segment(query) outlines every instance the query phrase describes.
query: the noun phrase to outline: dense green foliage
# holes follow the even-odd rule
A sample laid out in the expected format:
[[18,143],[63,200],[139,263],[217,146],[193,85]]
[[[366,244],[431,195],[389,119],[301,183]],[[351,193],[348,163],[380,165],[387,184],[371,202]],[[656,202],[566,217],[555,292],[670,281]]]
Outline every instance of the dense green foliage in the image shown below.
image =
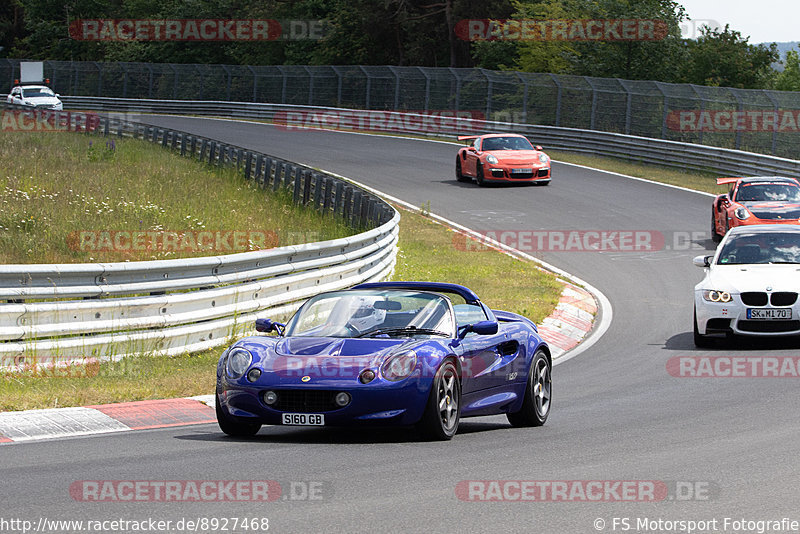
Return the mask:
[[[750,45],[747,37],[730,28],[704,30],[693,39],[682,38],[680,28],[688,20],[683,7],[674,0],[114,0],[7,0],[0,8],[0,56],[33,59],[260,65],[401,65],[471,67],[514,70],[750,88],[799,89],[800,72],[791,65],[797,55],[788,57],[786,74],[778,74],[771,66],[779,59],[775,45]],[[77,19],[241,19],[326,20],[332,24],[322,40],[283,40],[248,42],[79,41],[69,38],[68,25]],[[574,20],[579,19],[640,19],[665,21],[666,33],[663,39],[636,41],[492,40],[470,41],[460,38],[453,29],[464,19]]]

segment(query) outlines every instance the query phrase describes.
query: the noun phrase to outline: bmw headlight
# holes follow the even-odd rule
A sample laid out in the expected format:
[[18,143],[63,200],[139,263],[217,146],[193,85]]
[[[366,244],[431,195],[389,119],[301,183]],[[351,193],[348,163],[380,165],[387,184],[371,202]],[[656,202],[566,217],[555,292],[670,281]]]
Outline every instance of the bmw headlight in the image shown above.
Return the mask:
[[384,378],[390,381],[398,381],[408,377],[412,373],[416,366],[417,358],[415,352],[409,350],[392,356],[384,362],[381,371]]
[[242,377],[247,369],[251,364],[253,359],[252,355],[248,350],[241,347],[234,347],[229,351],[226,364],[226,373],[229,378],[233,379],[237,379]]
[[491,154],[489,154],[486,159],[487,159],[487,162],[491,164],[497,164],[498,162],[498,158],[495,156]]
[[741,220],[745,220],[750,217],[750,213],[749,212],[746,208],[740,207],[734,211],[736,217]]
[[539,154],[539,161],[542,163],[547,163],[549,159],[547,155],[545,154]]
[[727,303],[732,300],[731,294],[725,291],[709,290],[703,290],[703,296],[704,300],[712,302]]

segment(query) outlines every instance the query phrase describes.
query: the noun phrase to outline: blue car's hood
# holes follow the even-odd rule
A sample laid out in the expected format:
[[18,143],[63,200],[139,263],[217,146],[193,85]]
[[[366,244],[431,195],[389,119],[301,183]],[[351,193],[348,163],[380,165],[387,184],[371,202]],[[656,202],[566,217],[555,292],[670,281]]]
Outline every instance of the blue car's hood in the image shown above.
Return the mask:
[[400,345],[408,341],[404,339],[379,339],[371,338],[367,339],[300,337],[291,337],[279,340],[275,346],[275,353],[282,356],[364,356],[376,354]]

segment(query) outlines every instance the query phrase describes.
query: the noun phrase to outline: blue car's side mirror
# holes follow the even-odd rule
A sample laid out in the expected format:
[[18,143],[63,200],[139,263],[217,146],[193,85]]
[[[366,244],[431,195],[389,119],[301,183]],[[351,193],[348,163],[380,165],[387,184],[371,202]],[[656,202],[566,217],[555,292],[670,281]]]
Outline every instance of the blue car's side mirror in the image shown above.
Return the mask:
[[469,332],[473,332],[479,335],[492,335],[497,333],[499,328],[498,322],[486,320],[487,321],[482,321],[462,327],[458,337],[459,339],[463,339]]
[[280,335],[282,335],[285,328],[285,324],[274,322],[269,319],[256,319],[255,324],[255,328],[257,332],[267,333],[275,331]]

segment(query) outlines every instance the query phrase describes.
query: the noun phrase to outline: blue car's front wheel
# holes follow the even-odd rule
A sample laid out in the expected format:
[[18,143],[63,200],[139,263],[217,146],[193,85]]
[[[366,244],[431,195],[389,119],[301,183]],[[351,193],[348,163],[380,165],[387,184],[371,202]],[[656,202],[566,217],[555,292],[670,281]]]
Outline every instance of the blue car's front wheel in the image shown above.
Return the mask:
[[425,411],[419,425],[420,432],[427,438],[437,440],[449,440],[456,434],[460,419],[461,384],[457,367],[452,360],[446,360],[437,371],[429,395]]
[[520,427],[542,426],[546,421],[550,412],[552,388],[551,379],[551,365],[544,351],[538,350],[534,355],[529,372],[522,408],[517,412],[507,414],[507,418],[513,426]]
[[216,415],[219,427],[226,434],[233,437],[247,437],[255,435],[260,429],[262,425],[259,423],[241,423],[234,420],[224,412],[220,405],[219,398],[215,394],[215,403]]

